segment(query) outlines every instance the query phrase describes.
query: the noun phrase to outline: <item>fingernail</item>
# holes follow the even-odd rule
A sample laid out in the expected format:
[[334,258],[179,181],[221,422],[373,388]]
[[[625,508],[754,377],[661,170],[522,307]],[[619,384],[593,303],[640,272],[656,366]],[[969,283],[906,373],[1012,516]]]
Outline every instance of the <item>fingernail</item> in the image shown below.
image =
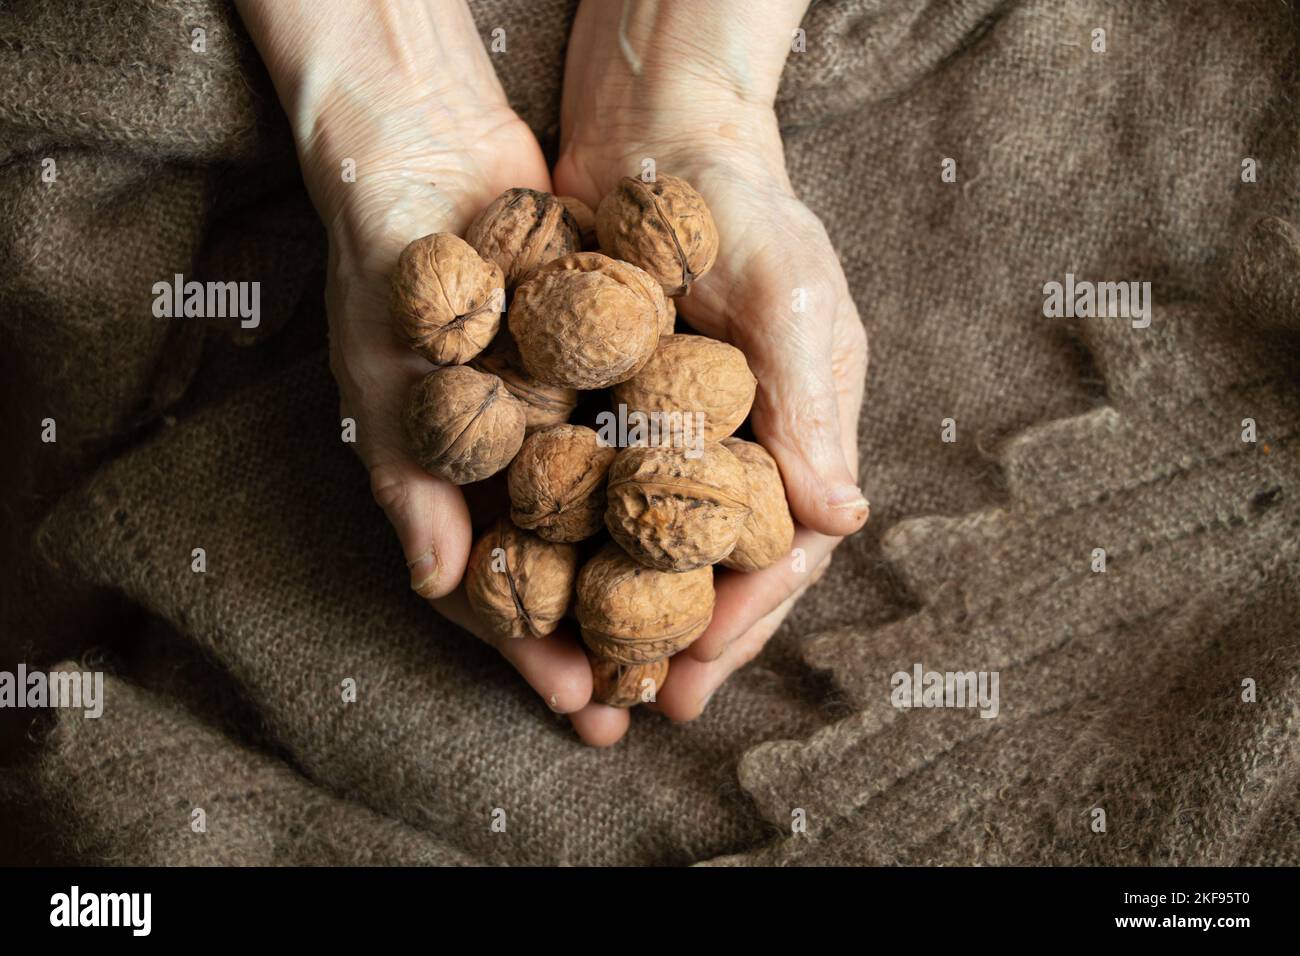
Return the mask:
[[429,597],[438,576],[438,563],[432,547],[408,564],[412,589],[423,597]]
[[716,692],[717,688],[716,688],[705,696],[699,705],[699,709],[702,714]]
[[866,500],[861,491],[856,485],[845,484],[836,487],[829,492],[826,499],[829,506],[834,508],[859,507],[867,504]]
[[826,497],[827,505],[833,509],[865,514],[869,511],[869,504],[859,488],[854,485],[842,485],[835,488]]
[[557,696],[553,694],[549,697],[548,704],[552,710],[558,711],[558,703]]

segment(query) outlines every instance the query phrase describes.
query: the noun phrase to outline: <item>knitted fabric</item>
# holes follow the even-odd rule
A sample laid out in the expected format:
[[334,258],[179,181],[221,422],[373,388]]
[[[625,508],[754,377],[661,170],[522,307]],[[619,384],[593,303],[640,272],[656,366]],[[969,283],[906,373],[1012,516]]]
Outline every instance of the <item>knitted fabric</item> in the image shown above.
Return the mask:
[[[35,664],[111,647],[104,719],[56,710],[3,790],[8,800],[43,809],[61,857],[90,863],[1300,863],[1297,367],[1296,34],[1290,4],[846,0],[813,4],[806,18],[807,52],[791,54],[777,103],[793,183],[828,226],[871,339],[872,365],[860,431],[862,476],[874,512],[756,662],[734,676],[689,726],[637,712],[627,739],[609,752],[585,748],[493,651],[437,618],[408,588],[402,559],[353,453],[339,439],[337,393],[323,352],[322,235],[297,181],[284,120],[248,42],[225,3],[95,1],[0,6],[0,328],[20,466],[4,478],[8,500],[26,503],[5,550],[25,572],[4,587],[28,643],[0,649]],[[509,53],[494,61],[512,101],[547,145],[554,145],[569,1],[474,3],[480,30],[509,29]],[[175,273],[263,281],[265,329],[237,341],[187,321],[152,318],[150,287]],[[923,669],[1000,673],[1000,714],[891,706],[891,675]],[[1045,318],[1043,283],[1078,279],[1152,282],[1153,320]],[[110,613],[85,614],[85,594],[117,596]],[[60,441],[43,446],[35,424],[55,417]],[[207,28],[207,54],[190,51],[193,26]],[[192,808],[207,809],[207,833],[191,830]],[[45,156],[56,159],[57,183],[40,181]],[[207,572],[190,570],[196,547],[206,549]]]

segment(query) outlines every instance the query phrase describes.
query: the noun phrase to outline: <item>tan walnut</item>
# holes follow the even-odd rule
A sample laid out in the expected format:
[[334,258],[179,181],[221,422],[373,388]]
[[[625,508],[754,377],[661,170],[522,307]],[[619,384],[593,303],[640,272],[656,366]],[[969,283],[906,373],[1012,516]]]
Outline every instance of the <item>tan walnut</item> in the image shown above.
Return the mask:
[[702,197],[686,180],[660,173],[654,182],[646,182],[638,178],[626,177],[600,203],[596,214],[599,243],[603,252],[641,267],[661,284],[665,293],[670,296],[689,294],[691,284],[713,266],[718,250],[718,235],[713,218]]
[[608,706],[628,708],[656,699],[659,690],[663,685],[669,669],[669,657],[643,664],[624,664],[597,657],[590,657],[593,676],[593,700]]
[[622,448],[609,469],[605,522],[614,540],[632,557],[647,567],[663,571],[684,572],[711,565],[725,558],[734,548],[750,511],[745,471],[739,460],[718,443],[707,443],[693,449],[647,446]]
[[703,438],[708,441],[718,441],[732,434],[749,413],[755,397],[756,381],[742,352],[729,344],[708,337],[693,335],[671,335],[662,337],[654,355],[633,377],[617,385],[613,392],[614,403],[625,405],[628,413],[641,412],[651,416],[651,421],[659,423],[660,432],[676,435],[680,430],[687,441],[700,439],[699,416],[703,416]]
[[566,422],[579,401],[577,389],[549,385],[529,375],[523,367],[517,348],[506,332],[502,333],[494,346],[474,359],[470,364],[473,368],[498,376],[512,395],[525,404],[526,435],[540,428]]
[[413,387],[407,411],[406,433],[413,456],[427,471],[460,485],[481,480],[505,468],[514,457],[524,439],[525,406],[512,396],[499,378],[463,365],[434,369]]
[[559,200],[574,219],[581,237],[581,249],[585,251],[593,251],[597,249],[598,241],[596,234],[596,219],[594,211],[581,200],[574,197],[560,196]]
[[555,630],[568,607],[573,593],[577,568],[577,551],[572,545],[549,542],[500,519],[474,543],[465,572],[465,585],[468,601],[497,638],[544,637]]
[[676,326],[677,311],[675,301],[671,298],[667,298],[667,307],[663,325],[661,328],[661,338],[673,334]]
[[747,572],[765,569],[789,553],[793,545],[794,527],[779,469],[774,459],[761,445],[736,438],[727,438],[721,444],[740,461],[745,470],[750,510],[733,551],[722,562],[726,567]]
[[539,430],[526,439],[507,472],[512,519],[519,527],[533,531],[546,540],[561,542],[577,542],[596,534],[603,526],[607,472],[617,452],[616,448],[602,446],[595,431],[581,425],[559,424]]
[[494,264],[483,260],[471,246],[456,236],[448,234],[432,234],[412,241],[401,253],[393,276],[390,299],[390,312],[400,332],[414,350],[436,365],[454,365],[469,361],[491,342],[501,324],[501,314],[504,309],[504,288],[501,270]]
[[605,388],[633,376],[650,357],[658,343],[666,302],[660,289],[639,269],[597,253],[577,253],[546,263],[516,290],[508,315],[509,329],[519,349],[526,372],[548,384],[581,389]]
[[714,601],[713,574],[711,566],[679,574],[650,570],[632,559],[617,546],[609,543],[583,566],[578,576],[575,610],[585,644],[598,657],[623,664],[640,664],[662,659],[683,650],[702,634],[711,620]]
[[506,289],[513,289],[535,269],[553,259],[582,249],[579,225],[561,200],[551,194],[524,188],[511,188],[498,197],[470,224],[465,239],[485,260],[495,263],[502,270]]

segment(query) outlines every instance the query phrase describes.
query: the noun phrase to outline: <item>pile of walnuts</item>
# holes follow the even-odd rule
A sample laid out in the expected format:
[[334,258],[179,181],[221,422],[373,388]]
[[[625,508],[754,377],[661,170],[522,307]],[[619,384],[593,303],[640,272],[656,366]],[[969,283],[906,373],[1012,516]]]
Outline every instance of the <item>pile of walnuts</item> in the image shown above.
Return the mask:
[[[426,470],[457,484],[476,483],[506,470],[510,510],[476,539],[465,575],[467,598],[497,637],[540,637],[552,633],[572,606],[592,661],[596,701],[625,708],[651,698],[667,675],[669,658],[698,638],[711,621],[714,603],[713,564],[750,572],[770,566],[792,548],[793,525],[777,465],[760,445],[732,436],[749,414],[757,385],[742,353],[729,344],[676,330],[675,296],[684,296],[714,262],[719,242],[713,218],[699,194],[682,179],[661,174],[654,183],[626,177],[593,213],[579,200],[514,188],[494,200],[470,226],[464,238],[438,233],[412,241],[401,254],[393,279],[391,314],[409,345],[436,366],[412,391],[405,424],[412,452]],[[611,405],[631,428],[635,440],[612,442],[581,421],[598,407],[609,424]]]

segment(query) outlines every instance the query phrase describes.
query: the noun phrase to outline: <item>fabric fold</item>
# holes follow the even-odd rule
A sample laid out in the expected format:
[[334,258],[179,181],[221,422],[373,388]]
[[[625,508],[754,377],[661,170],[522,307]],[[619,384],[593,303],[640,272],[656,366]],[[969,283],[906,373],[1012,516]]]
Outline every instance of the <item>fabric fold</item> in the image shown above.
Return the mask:
[[[244,747],[158,697],[110,674],[104,682],[102,716],[88,719],[79,710],[57,709],[36,761],[19,772],[16,783],[24,786],[26,799],[39,805],[53,832],[75,835],[61,851],[75,850],[71,862],[81,865],[289,865],[472,865],[472,857],[426,834],[321,790],[270,755]],[[87,671],[93,666],[67,660],[53,666],[55,671]]]

